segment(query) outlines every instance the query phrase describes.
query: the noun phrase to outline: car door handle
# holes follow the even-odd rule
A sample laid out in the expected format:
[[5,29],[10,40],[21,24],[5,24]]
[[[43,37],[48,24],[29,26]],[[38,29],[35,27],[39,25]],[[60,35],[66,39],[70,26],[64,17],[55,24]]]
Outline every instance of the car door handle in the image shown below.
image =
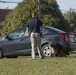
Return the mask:
[[19,40],[21,41],[25,40],[23,39]]

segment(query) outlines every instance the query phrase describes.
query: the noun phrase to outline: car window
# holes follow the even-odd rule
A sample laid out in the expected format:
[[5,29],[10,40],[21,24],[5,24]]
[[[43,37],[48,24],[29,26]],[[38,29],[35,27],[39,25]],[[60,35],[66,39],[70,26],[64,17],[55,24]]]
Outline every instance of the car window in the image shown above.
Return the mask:
[[75,40],[74,36],[69,36],[69,40],[70,42],[74,42]]
[[41,29],[42,34],[51,34],[52,35],[56,33],[52,30],[47,28],[42,28],[44,29]]
[[9,36],[15,39],[16,38],[17,38],[25,36],[25,29],[21,28],[18,29],[10,33]]
[[45,28],[41,28],[42,35],[43,34],[48,34],[48,32]]

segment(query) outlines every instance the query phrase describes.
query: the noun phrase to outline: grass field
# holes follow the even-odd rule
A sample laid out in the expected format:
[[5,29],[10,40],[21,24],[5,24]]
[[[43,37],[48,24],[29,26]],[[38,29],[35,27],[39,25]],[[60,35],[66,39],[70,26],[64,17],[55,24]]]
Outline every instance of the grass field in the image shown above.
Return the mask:
[[36,59],[37,60],[32,60],[31,56],[26,56],[15,58],[8,58],[10,59],[6,58],[0,59],[0,75],[76,75],[76,56],[75,52],[73,53],[72,51],[72,54],[70,56],[66,57],[56,57],[50,58],[52,57],[46,57],[43,59],[39,59],[38,55]]

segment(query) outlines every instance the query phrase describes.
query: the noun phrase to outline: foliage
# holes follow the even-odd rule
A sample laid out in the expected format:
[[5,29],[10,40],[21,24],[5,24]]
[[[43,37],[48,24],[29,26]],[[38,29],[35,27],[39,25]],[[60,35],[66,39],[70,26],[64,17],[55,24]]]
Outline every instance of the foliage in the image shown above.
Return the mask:
[[36,60],[32,60],[31,56],[27,56],[21,57],[21,56],[17,58],[11,58],[7,59],[7,58],[0,59],[0,75],[75,75],[76,73],[76,54],[72,52],[74,54],[69,55],[71,56],[65,57],[56,57],[50,58],[52,57],[45,57],[44,59],[40,59],[37,55]]
[[70,10],[66,13],[64,15],[65,19],[66,19],[68,24],[69,24],[68,28],[70,32],[74,32],[72,33],[76,34],[76,14],[75,10],[70,8]]
[[[11,12],[10,12],[9,16],[8,14],[4,22],[3,23],[3,27],[0,28],[2,28],[0,34],[1,35],[3,35],[9,32],[10,32],[10,31],[22,26],[26,26],[28,21],[29,20],[31,16],[31,12],[33,11],[38,12],[38,0],[30,0],[32,1],[28,0],[24,0],[21,4],[20,2],[17,7]],[[63,17],[61,12],[60,11],[57,3],[56,0],[41,0],[41,19],[44,24],[50,26],[58,28],[66,31],[66,21],[64,19],[64,17]]]
[[57,0],[47,0],[45,1],[46,0],[42,1],[42,5],[43,3],[41,10],[42,8],[42,18],[46,25],[47,25],[61,29],[66,31],[66,22],[60,10],[59,9],[58,5],[56,1]]

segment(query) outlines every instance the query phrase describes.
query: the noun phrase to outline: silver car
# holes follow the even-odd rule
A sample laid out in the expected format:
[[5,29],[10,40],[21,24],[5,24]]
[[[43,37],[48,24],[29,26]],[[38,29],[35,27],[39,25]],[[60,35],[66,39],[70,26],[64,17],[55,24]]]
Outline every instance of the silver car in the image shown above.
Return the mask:
[[76,37],[73,35],[69,35],[70,46],[71,50],[76,50]]

